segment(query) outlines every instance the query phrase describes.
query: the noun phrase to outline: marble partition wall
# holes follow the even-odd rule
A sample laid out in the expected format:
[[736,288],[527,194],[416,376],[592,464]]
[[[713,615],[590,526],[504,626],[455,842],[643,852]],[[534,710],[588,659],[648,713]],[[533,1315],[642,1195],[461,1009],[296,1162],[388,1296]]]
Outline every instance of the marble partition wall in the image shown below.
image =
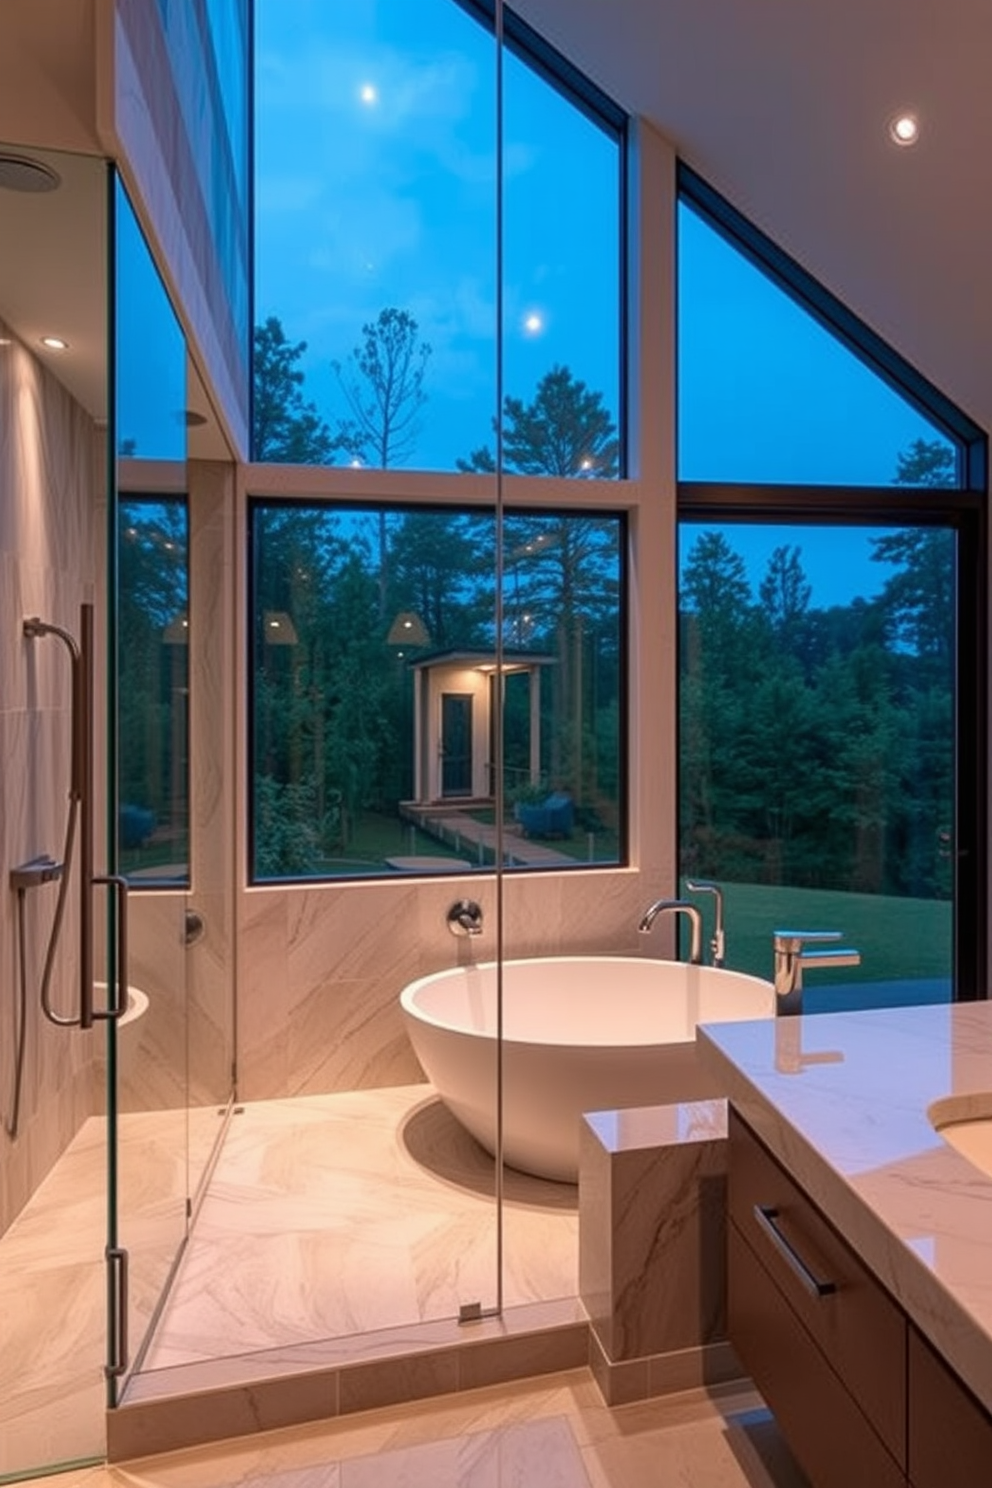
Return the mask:
[[[250,1100],[402,1084],[423,1078],[403,1026],[397,997],[409,980],[470,960],[496,958],[496,884],[491,877],[464,879],[418,879],[246,889],[240,897],[237,953],[239,1097]],[[503,887],[505,957],[564,954],[644,954],[646,947],[635,927],[648,900],[642,875],[630,870],[578,870],[560,874],[508,876]],[[452,937],[445,920],[450,904],[463,896],[477,900],[483,908],[483,934],[468,940]],[[663,930],[649,949],[655,955],[670,953]]]
[[[0,322],[0,770],[0,1098],[5,1126],[0,1133],[0,1233],[9,1225],[94,1108],[94,1055],[104,1036],[101,1027],[87,1033],[53,1027],[41,1015],[38,988],[57,892],[55,883],[31,889],[25,896],[27,996],[26,1038],[17,1136],[8,1135],[13,1113],[20,969],[17,926],[18,896],[9,886],[10,869],[44,852],[62,860],[70,782],[71,678],[68,651],[56,637],[25,639],[22,619],[35,614],[78,634],[80,603],[94,601],[103,528],[96,511],[102,439],[88,415]],[[52,1001],[59,1010],[75,1009],[78,930],[77,894],[71,886],[52,983]]]

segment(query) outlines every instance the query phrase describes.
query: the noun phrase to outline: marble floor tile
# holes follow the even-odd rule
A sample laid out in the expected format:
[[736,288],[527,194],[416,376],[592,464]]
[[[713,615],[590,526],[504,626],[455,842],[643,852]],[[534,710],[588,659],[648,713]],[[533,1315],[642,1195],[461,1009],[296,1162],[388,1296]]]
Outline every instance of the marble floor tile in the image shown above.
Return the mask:
[[[455,1316],[464,1301],[495,1305],[497,1259],[493,1163],[421,1085],[251,1104],[232,1117],[189,1243],[141,1367],[143,1371]],[[4,1348],[0,1353],[0,1476],[25,1466],[102,1455],[104,1442],[106,1130],[103,1118],[91,1118],[0,1244],[0,1312],[4,1321]],[[189,1144],[192,1171],[200,1171],[218,1130],[218,1111],[131,1113],[120,1120],[120,1171],[124,1190],[119,1241],[130,1250],[132,1347],[140,1341],[185,1230],[185,1142]],[[508,1306],[577,1294],[576,1190],[509,1172],[505,1178],[504,1299]]]
[[740,1386],[686,1394],[613,1410],[606,1409],[586,1370],[369,1412],[365,1415],[281,1431],[39,1482],[36,1488],[535,1488],[789,1488],[810,1488],[754,1391]]
[[[150,1371],[231,1354],[376,1330],[456,1315],[463,1302],[495,1300],[497,1256],[493,1164],[423,1084],[405,1087],[246,1104],[233,1119],[196,1225],[142,1369]],[[504,1302],[508,1306],[577,1294],[577,1220],[575,1188],[508,1173],[504,1193]]]
[[[185,1257],[148,1351],[145,1368],[338,1334],[451,1314],[468,1290],[495,1290],[492,1163],[422,1086],[248,1105],[231,1123]],[[808,1488],[753,1390],[698,1391],[610,1411],[587,1370],[402,1405],[128,1464],[71,1471],[49,1480],[52,1488],[514,1488],[682,1488]],[[21,1450],[45,1420],[66,1430],[45,1449],[64,1459],[102,1450],[102,1272],[90,1261],[89,1302],[76,1277],[60,1275],[81,1235],[103,1251],[102,1132],[89,1124],[68,1156],[65,1199],[57,1172],[18,1232],[0,1244],[4,1297],[38,1336],[23,1348],[7,1420],[0,1419],[0,1442],[17,1435]],[[505,1175],[506,1305],[575,1295],[577,1286],[576,1190],[509,1173]],[[147,1176],[136,1186],[148,1211],[132,1216],[138,1227],[168,1198],[169,1180]],[[155,1151],[163,1133],[153,1121],[129,1131],[134,1165]],[[97,1211],[88,1215],[81,1190],[96,1188]],[[78,1350],[88,1332],[91,1360],[84,1368]],[[41,1257],[50,1240],[51,1264]]]

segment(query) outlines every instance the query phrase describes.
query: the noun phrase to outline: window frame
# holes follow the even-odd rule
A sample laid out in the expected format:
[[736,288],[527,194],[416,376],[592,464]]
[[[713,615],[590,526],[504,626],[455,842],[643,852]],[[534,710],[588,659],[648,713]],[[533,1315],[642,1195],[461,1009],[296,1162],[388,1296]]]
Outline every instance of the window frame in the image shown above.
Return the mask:
[[[316,888],[404,882],[416,878],[415,874],[380,873],[260,877],[256,876],[255,763],[255,587],[254,514],[259,507],[285,506],[313,510],[325,506],[373,513],[382,508],[395,512],[458,510],[491,515],[496,526],[504,516],[557,516],[618,521],[619,590],[617,610],[618,654],[618,714],[617,769],[618,856],[616,860],[544,866],[494,865],[470,871],[467,882],[503,871],[518,876],[623,872],[635,867],[630,809],[631,743],[630,718],[631,628],[634,623],[635,577],[631,531],[636,507],[626,483],[549,477],[504,477],[499,494],[494,478],[469,475],[438,476],[415,472],[346,469],[341,467],[288,467],[257,465],[246,467],[243,498],[244,528],[245,722],[245,882],[250,889],[269,890],[293,886]],[[466,878],[465,870],[451,869],[429,875],[440,882]]]

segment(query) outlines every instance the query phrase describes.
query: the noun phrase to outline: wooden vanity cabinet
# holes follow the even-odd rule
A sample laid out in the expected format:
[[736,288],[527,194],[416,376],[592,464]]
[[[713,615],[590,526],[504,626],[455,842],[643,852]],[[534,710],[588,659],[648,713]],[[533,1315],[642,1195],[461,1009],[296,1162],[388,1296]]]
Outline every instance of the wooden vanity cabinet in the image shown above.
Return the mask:
[[731,1343],[775,1415],[796,1457],[817,1488],[981,1488],[992,1483],[992,1417],[918,1331],[875,1277],[732,1108],[729,1121],[730,1157],[728,1187],[728,1330]]
[[908,1454],[912,1488],[975,1488],[992,1483],[992,1418],[914,1327],[909,1328]]
[[731,1109],[728,1202],[728,1333],[735,1350],[772,1409],[797,1459],[818,1488],[851,1488],[855,1484],[871,1484],[873,1488],[906,1488],[906,1371],[907,1325],[904,1315],[851,1249]]

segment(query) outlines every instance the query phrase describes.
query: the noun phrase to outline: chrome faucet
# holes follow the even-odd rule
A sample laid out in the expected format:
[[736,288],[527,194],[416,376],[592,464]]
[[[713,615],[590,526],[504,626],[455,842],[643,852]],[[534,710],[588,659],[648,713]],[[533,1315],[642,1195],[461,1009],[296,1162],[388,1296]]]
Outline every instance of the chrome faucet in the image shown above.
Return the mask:
[[[842,931],[827,931],[776,930],[773,936],[774,966],[774,985],[778,1000],[778,1011],[782,1014],[801,1013],[802,1007],[803,969],[859,966],[861,962],[861,953],[852,948],[836,945],[842,938]],[[811,943],[825,948],[816,950],[806,950]]]
[[684,914],[689,918],[691,932],[689,962],[697,965],[702,963],[702,917],[697,907],[687,901],[663,898],[652,903],[641,918],[638,927],[639,933],[649,933],[659,913],[670,911],[676,914]]
[[715,901],[715,919],[714,932],[709,944],[711,963],[716,968],[723,968],[725,957],[724,905],[722,889],[715,883],[710,881],[686,879],[686,889],[693,893],[704,893],[713,894]]

